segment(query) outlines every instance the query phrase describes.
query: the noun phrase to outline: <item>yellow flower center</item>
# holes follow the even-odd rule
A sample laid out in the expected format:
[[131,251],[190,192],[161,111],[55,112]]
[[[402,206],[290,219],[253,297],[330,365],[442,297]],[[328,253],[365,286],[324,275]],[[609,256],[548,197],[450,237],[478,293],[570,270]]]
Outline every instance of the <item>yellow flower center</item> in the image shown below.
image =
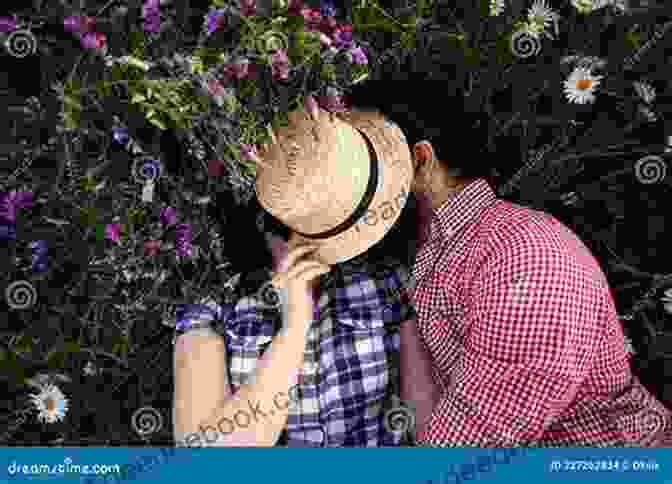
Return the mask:
[[576,85],[577,89],[582,90],[587,90],[592,86],[593,82],[591,79],[580,79],[576,81]]

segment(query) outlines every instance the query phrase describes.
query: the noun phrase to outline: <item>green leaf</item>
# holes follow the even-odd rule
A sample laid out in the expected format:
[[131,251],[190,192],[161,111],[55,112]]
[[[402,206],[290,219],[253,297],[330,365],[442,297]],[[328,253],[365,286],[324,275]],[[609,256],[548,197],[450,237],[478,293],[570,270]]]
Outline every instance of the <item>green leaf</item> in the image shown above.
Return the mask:
[[167,127],[162,121],[157,118],[152,118],[148,120],[151,124],[157,127],[162,130],[166,130],[168,128]]
[[75,340],[65,341],[63,345],[63,352],[66,353],[75,353],[79,352],[81,348],[81,344],[79,339]]
[[15,341],[14,347],[17,352],[24,353],[28,353],[32,351],[33,340],[31,336],[27,335],[19,335]]
[[60,370],[64,368],[65,364],[65,360],[66,356],[64,351],[52,350],[49,354],[47,360],[47,365],[49,369],[56,370]]
[[131,103],[137,103],[142,102],[146,100],[146,97],[142,94],[138,93],[134,93],[131,100]]

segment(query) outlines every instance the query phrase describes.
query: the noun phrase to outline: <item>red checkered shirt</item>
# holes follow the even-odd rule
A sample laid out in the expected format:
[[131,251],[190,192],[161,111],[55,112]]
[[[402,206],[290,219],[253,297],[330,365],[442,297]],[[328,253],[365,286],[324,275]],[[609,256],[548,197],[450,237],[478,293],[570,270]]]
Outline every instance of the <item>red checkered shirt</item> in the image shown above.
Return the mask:
[[411,295],[417,312],[419,333],[434,363],[434,377],[443,394],[426,425],[416,432],[419,445],[446,446],[498,446],[521,445],[560,446],[657,446],[672,441],[672,414],[644,388],[631,372],[623,332],[605,276],[595,258],[573,232],[550,215],[498,199],[484,179],[478,179],[444,203],[433,215],[426,240],[418,251],[413,272],[415,285]]

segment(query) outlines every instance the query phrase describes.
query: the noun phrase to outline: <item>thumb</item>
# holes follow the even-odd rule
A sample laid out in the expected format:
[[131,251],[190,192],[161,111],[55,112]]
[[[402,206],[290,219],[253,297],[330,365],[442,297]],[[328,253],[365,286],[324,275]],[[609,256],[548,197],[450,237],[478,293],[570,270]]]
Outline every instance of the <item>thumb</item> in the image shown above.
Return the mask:
[[273,234],[266,233],[266,237],[268,245],[272,254],[273,262],[273,267],[275,271],[285,259],[288,254],[288,243],[280,237]]

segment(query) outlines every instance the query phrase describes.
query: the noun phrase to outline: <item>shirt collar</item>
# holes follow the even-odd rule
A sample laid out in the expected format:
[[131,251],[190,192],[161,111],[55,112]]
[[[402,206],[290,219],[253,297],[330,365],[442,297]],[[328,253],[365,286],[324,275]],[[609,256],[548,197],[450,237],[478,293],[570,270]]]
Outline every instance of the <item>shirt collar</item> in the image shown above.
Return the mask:
[[456,234],[467,224],[476,218],[488,207],[496,201],[496,195],[487,183],[485,179],[479,178],[467,184],[462,190],[451,197],[438,208],[434,213],[430,223],[429,241],[439,237],[446,239],[450,238]]

